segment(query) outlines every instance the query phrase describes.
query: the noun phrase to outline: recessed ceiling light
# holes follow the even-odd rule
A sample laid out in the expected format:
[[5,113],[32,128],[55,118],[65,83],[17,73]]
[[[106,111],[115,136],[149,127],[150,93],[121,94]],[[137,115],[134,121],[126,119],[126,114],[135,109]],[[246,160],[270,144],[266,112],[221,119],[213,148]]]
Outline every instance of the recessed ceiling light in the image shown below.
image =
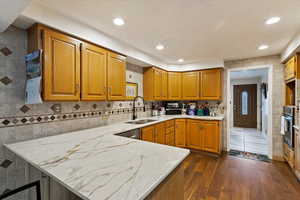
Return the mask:
[[120,26],[124,25],[125,23],[123,19],[121,18],[114,18],[113,21],[114,24]]
[[280,21],[280,17],[272,17],[268,19],[265,21],[265,24],[269,25],[277,23]]
[[269,48],[269,46],[267,45],[261,45],[257,48],[260,50],[264,50]]
[[164,48],[164,46],[160,44],[156,46],[156,49],[159,50],[163,50]]
[[184,59],[180,58],[182,59],[178,59],[178,62],[182,63],[183,61],[184,63]]

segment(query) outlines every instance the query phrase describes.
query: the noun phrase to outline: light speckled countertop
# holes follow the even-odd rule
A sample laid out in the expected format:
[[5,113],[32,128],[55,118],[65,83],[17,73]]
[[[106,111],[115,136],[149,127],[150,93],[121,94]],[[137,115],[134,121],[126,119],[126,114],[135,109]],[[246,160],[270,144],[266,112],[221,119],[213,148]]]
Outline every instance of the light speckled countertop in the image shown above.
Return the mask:
[[157,120],[157,121],[141,125],[128,124],[124,122],[96,128],[83,130],[69,133],[12,144],[4,145],[10,150],[23,159],[76,194],[83,199],[88,200],[115,199],[143,199],[149,195],[189,154],[189,150],[137,140],[116,136],[114,134],[120,133],[172,119],[181,118],[186,118],[208,120],[223,120],[223,116],[211,117],[203,117],[175,115],[177,116],[167,116],[147,118]]

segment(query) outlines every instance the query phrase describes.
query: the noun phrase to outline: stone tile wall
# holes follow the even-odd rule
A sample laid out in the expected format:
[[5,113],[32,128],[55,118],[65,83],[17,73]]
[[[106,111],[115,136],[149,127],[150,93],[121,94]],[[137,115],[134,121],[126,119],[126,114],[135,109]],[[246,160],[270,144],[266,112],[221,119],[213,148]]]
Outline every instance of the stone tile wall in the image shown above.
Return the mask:
[[[280,119],[282,112],[282,108],[284,104],[284,94],[285,90],[284,85],[284,66],[280,62],[280,56],[265,56],[267,57],[262,57],[247,59],[233,61],[229,61],[225,62],[224,85],[224,94],[223,99],[224,105],[227,105],[226,101],[227,95],[227,87],[226,89],[227,83],[227,69],[232,68],[238,68],[258,66],[269,65],[273,65],[273,72],[272,77],[273,85],[272,92],[273,90],[272,99],[272,107],[273,111],[272,116],[272,150],[273,158],[276,159],[281,160],[283,156],[282,136],[280,134]],[[226,128],[226,120],[224,123],[225,132],[223,140],[224,142],[224,149],[228,148],[227,147],[227,137]],[[227,108],[224,109],[227,110]]]
[[[25,31],[12,26],[4,33],[0,33],[0,194],[9,189],[13,189],[20,185],[24,185],[28,180],[25,175],[28,169],[24,162],[8,152],[4,151],[3,143],[12,143],[42,137],[60,134],[72,131],[110,124],[131,119],[132,113],[132,101],[96,102],[46,102],[42,104],[32,105],[24,105],[25,75],[25,64],[24,57],[26,53],[27,40],[27,36]],[[142,82],[143,84],[143,72],[142,68],[128,63],[127,66],[126,78],[128,82],[133,82],[138,83],[138,88],[139,95],[143,95]],[[145,116],[149,116],[151,112],[151,102],[146,102],[147,112],[142,112],[143,103],[139,100],[137,110],[140,117]],[[14,198],[19,200],[25,198],[25,192]],[[61,108],[58,113],[57,108]]]

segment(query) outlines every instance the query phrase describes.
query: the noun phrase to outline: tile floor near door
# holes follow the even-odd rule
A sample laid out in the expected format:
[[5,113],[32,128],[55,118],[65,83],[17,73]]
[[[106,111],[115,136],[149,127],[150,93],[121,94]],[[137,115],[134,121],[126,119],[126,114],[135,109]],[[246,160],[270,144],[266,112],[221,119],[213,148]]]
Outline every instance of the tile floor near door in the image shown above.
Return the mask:
[[235,150],[242,151],[259,154],[266,155],[268,155],[268,148],[267,137],[263,136],[262,132],[256,129],[252,128],[245,128],[233,127],[232,129],[231,127],[230,140],[230,149]]

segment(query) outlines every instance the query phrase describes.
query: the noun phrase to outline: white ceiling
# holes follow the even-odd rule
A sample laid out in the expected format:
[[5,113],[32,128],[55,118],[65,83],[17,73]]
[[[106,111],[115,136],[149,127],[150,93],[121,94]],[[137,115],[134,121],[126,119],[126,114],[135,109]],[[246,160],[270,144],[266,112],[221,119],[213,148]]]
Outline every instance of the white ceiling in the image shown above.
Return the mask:
[[[249,1],[237,0],[191,0],[187,1],[181,0],[108,0],[35,0],[52,9],[60,12],[64,14],[91,26],[135,47],[144,52],[162,60],[168,64],[176,64],[178,58],[184,58],[186,62],[184,64],[190,63],[203,62],[213,62],[220,59],[227,60],[254,57],[281,53],[290,41],[300,29],[300,0],[253,0]],[[282,19],[279,24],[268,26],[264,25],[264,20],[272,16],[280,16]],[[124,27],[116,27],[112,22],[113,17],[121,17],[125,19],[126,23]],[[271,47],[268,50],[262,51],[257,50],[258,45],[265,43]],[[165,50],[161,51],[156,51],[155,46],[159,43],[165,44]]]

